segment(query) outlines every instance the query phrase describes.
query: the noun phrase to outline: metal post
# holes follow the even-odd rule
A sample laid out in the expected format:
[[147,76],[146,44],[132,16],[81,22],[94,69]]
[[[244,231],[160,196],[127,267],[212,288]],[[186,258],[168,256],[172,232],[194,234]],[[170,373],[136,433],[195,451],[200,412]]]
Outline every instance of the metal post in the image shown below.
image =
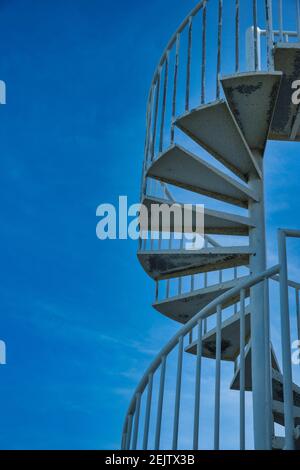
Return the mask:
[[286,239],[285,232],[279,229],[278,234],[278,246],[280,269],[280,300],[281,322],[282,363],[283,371],[284,412],[285,430],[285,448],[288,450],[294,450],[294,439],[293,435],[294,429],[293,406],[292,372],[291,357],[291,344],[290,325],[289,310],[288,287],[287,255],[286,250]]
[[219,450],[220,444],[220,398],[221,376],[221,333],[222,311],[222,306],[218,304],[217,311],[216,344],[216,355],[215,390],[215,405],[214,428],[214,450]]
[[283,9],[282,0],[278,0],[278,4],[279,12],[278,11],[279,19],[279,38],[280,42],[283,42]]
[[[256,450],[267,450],[269,441],[267,421],[269,417],[265,405],[265,398],[267,395],[265,378],[267,373],[267,361],[265,347],[265,322],[264,285],[261,283],[251,288],[251,315],[252,369],[253,405],[254,443]],[[259,195],[259,202],[249,202],[249,216],[253,221],[255,228],[251,229],[249,235],[250,245],[254,252],[250,259],[250,273],[254,276],[266,270],[266,252],[265,229],[264,194],[263,176],[261,179],[256,175],[251,175],[249,179],[249,187]],[[262,169],[263,165],[262,156],[253,151],[253,154]]]
[[159,149],[159,153],[161,153],[163,149],[164,137],[164,128],[165,124],[166,106],[167,99],[168,81],[169,60],[169,51],[166,56],[165,63],[164,72],[164,76],[163,97],[162,104],[161,119],[160,136]]
[[236,58],[235,59],[235,70],[238,74],[239,70],[239,39],[240,17],[240,13],[239,15],[240,9],[239,0],[236,0],[236,6],[235,25],[235,54]]
[[298,0],[296,0],[296,10],[297,22],[297,26],[298,40],[300,40],[300,1]]
[[192,40],[192,25],[193,17],[190,17],[189,19],[188,38],[188,42],[187,61],[186,82],[186,90],[185,107],[185,111],[189,111],[190,103],[190,89],[191,69],[191,60]]
[[146,407],[145,420],[144,429],[143,446],[143,450],[147,450],[148,444],[149,431],[150,423],[151,406],[152,400],[153,379],[153,373],[149,373],[148,383],[147,400]]
[[195,391],[195,395],[194,418],[194,423],[193,444],[193,450],[198,450],[199,440],[199,428],[200,406],[200,398],[201,376],[202,354],[202,321],[201,318],[198,322],[198,328],[197,351],[196,372]]
[[272,441],[274,425],[273,421],[272,406],[273,397],[272,388],[272,373],[271,352],[270,329],[269,303],[269,280],[265,278],[264,283],[264,295],[265,327],[265,342],[266,366],[266,390],[265,405],[267,412],[268,416],[267,427],[267,435],[268,439],[267,444],[268,445],[267,450],[272,450]]
[[175,143],[174,142],[175,132],[175,127],[174,123],[176,115],[176,110],[177,88],[178,72],[179,62],[179,56],[180,38],[180,34],[177,34],[176,39],[176,50],[175,54],[174,75],[173,87],[172,108],[172,114],[171,135],[171,144]]
[[266,10],[266,20],[267,42],[267,50],[268,56],[267,60],[268,64],[268,68],[269,72],[274,70],[274,65],[273,46],[274,36],[273,27],[272,6],[272,0],[265,0]]
[[140,410],[141,398],[141,393],[138,393],[136,397],[136,406],[135,413],[134,428],[132,444],[132,450],[136,450],[137,448],[138,433],[139,425]]
[[240,450],[245,450],[245,290],[243,289],[240,295]]
[[179,424],[180,402],[181,389],[182,373],[183,348],[183,336],[179,337],[178,350],[178,354],[177,373],[176,386],[175,407],[174,418],[173,435],[172,450],[177,450],[178,446],[178,438]]
[[217,66],[216,87],[216,99],[220,99],[220,81],[221,63],[221,59],[222,39],[222,34],[223,4],[223,0],[219,0],[218,15],[218,27],[217,58]]
[[134,415],[130,414],[127,419],[126,443],[126,450],[130,450],[130,443],[131,439],[132,425],[133,416]]
[[201,104],[205,104],[205,100],[206,78],[206,39],[207,17],[207,4],[206,0],[205,0],[203,6],[202,27],[202,54],[201,75]]
[[165,383],[166,363],[166,358],[167,357],[163,356],[161,366],[160,384],[159,389],[158,405],[157,410],[156,430],[155,433],[155,450],[159,450],[160,444],[161,429],[162,413],[163,406],[164,392]]

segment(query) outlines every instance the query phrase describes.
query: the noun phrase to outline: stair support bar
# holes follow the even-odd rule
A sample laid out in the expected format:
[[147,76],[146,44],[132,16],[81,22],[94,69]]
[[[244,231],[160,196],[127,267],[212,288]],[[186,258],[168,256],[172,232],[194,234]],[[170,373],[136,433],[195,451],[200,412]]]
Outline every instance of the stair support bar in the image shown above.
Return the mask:
[[[263,301],[265,294],[264,284],[261,283],[251,288],[251,303],[252,307],[251,318],[252,352],[252,373],[253,395],[253,413],[254,435],[254,444],[256,450],[263,450],[270,449],[270,429],[269,425],[271,412],[271,397],[268,392],[272,388],[268,384],[269,377],[268,362],[266,351],[266,336],[267,338],[265,315],[267,315],[265,302]],[[264,193],[264,188],[263,177],[260,178],[255,175],[250,175],[249,180],[249,185],[259,196],[259,202],[249,202],[249,215],[254,221],[255,228],[251,229],[249,236],[250,246],[254,250],[254,254],[250,258],[250,267],[251,275],[255,276],[266,270],[266,251],[265,228]],[[254,155],[261,168],[263,174],[263,159],[261,154],[257,152],[253,152]]]
[[286,244],[286,238],[287,236],[300,238],[300,232],[292,231],[278,230],[278,249],[280,268],[280,305],[281,327],[282,362],[283,370],[283,382],[284,404],[285,437],[285,450],[294,450],[294,427],[293,404],[292,366],[291,361],[291,345],[290,322],[289,314],[288,281],[287,255]]

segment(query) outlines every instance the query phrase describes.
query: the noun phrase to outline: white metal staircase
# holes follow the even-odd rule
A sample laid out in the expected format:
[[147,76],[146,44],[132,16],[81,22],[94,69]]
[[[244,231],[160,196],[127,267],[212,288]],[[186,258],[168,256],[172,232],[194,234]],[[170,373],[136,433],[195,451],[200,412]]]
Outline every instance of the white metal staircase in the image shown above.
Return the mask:
[[[299,0],[289,2],[297,18],[295,31],[284,30],[284,11],[282,1],[260,0],[211,0],[200,2],[188,16],[171,39],[160,61],[151,86],[147,110],[147,126],[142,186],[142,203],[151,211],[152,204],[172,204],[179,201],[181,194],[192,203],[201,202],[201,195],[225,205],[223,210],[204,207],[206,245],[202,250],[189,251],[174,239],[175,226],[171,223],[169,241],[163,240],[163,226],[158,227],[158,240],[141,240],[138,258],[144,270],[157,283],[154,309],[182,325],[178,333],[161,351],[145,373],[134,394],[125,421],[122,438],[122,449],[165,447],[175,449],[188,445],[180,443],[180,416],[187,411],[181,406],[182,390],[185,381],[184,364],[186,356],[194,361],[194,382],[192,386],[193,422],[189,448],[200,449],[202,433],[211,433],[211,448],[222,449],[222,364],[234,363],[230,390],[239,392],[239,397],[233,395],[239,403],[239,434],[236,448],[247,448],[246,427],[246,392],[251,392],[254,442],[252,446],[256,449],[300,448],[300,389],[292,379],[289,313],[287,301],[288,289],[293,287],[297,296],[297,313],[299,317],[299,284],[286,280],[284,251],[278,266],[267,269],[266,260],[264,197],[264,156],[267,140],[300,140],[300,110],[291,103],[292,82],[300,76],[300,35]],[[281,345],[273,341],[270,333],[269,290],[271,281],[281,289]],[[214,411],[210,429],[201,427],[201,395],[205,386],[203,376],[204,360],[212,370],[214,389],[207,389],[206,394],[211,395]],[[162,433],[165,403],[171,399],[173,406],[172,423],[169,442],[163,440]],[[201,44],[200,63],[200,81],[192,80],[195,74],[193,48],[197,19]],[[167,362],[176,375],[171,397],[167,398],[166,382]],[[285,426],[285,437],[275,436],[274,423]],[[247,37],[247,64],[241,51],[242,37]],[[184,63],[185,77],[183,90],[179,81],[180,63]],[[222,246],[208,235],[221,236],[226,246]],[[277,358],[277,348],[282,349],[282,367]],[[180,42],[186,33],[186,50],[182,50]],[[173,363],[170,358],[176,349],[178,359]],[[237,236],[245,238],[243,245],[236,243]],[[192,108],[191,102],[200,96],[200,102]],[[261,45],[260,36],[265,38],[265,49]],[[223,19],[233,17],[229,26]],[[211,85],[214,81],[217,85],[213,94]],[[233,208],[243,209],[244,216]],[[213,274],[213,282],[209,282],[209,273]],[[184,109],[179,109],[179,102],[184,103]],[[222,71],[231,69],[231,75]]]

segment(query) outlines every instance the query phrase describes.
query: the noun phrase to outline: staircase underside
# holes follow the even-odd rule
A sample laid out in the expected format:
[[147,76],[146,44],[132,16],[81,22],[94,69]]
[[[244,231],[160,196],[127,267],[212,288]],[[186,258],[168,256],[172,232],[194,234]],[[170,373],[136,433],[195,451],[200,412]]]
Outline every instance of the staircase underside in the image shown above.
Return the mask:
[[[167,316],[168,317],[181,323],[185,323],[203,308],[222,294],[236,286],[237,280],[232,280],[223,283],[211,286],[206,288],[198,289],[193,292],[188,293],[172,297],[168,299],[154,303],[153,306],[157,311]],[[224,308],[233,304],[240,299],[236,296],[232,296],[224,306]],[[238,278],[238,281],[243,281],[248,277]],[[249,289],[246,293],[247,297],[249,297]]]
[[[253,222],[247,217],[229,213],[208,209],[204,206],[204,230],[206,234],[228,235],[239,236],[246,236],[249,234],[249,230],[254,227]],[[153,204],[162,205],[164,204],[171,207],[174,203],[166,200],[150,196],[145,196],[142,201],[148,211],[148,223],[147,227],[152,227],[152,231],[165,232],[175,232],[184,233],[184,227],[183,222],[174,224],[174,217],[170,216],[170,224],[167,226],[162,224],[161,217],[157,222],[152,218],[153,213],[152,206]],[[193,222],[192,227],[194,231],[196,228],[196,208],[194,204],[193,209],[185,209],[188,213],[192,212],[191,216]],[[175,203],[180,208],[180,213],[183,214],[183,210],[184,208],[182,203]]]
[[260,152],[264,152],[265,147],[274,110],[282,77],[282,72],[267,73],[267,72],[251,72],[237,74],[222,78],[222,84],[228,104],[249,146],[252,150],[256,149]]
[[222,100],[219,100],[214,102],[200,107],[178,118],[176,122],[177,127],[184,132],[217,159],[235,173],[242,179],[247,181],[251,173],[255,173],[261,177],[262,173],[248,146],[236,121],[226,102]]
[[[221,359],[227,361],[234,361],[239,354],[240,346],[240,313],[237,313],[222,323],[221,338]],[[202,341],[202,355],[208,358],[215,359],[216,355],[216,327],[203,336]],[[245,340],[247,344],[250,337],[250,306],[247,306],[245,310]],[[197,355],[197,340],[196,340],[186,348],[186,352]]]
[[177,250],[143,251],[138,252],[138,258],[146,273],[155,280],[160,280],[189,275],[208,272],[240,266],[249,265],[250,250],[249,247],[221,247],[219,248],[204,248],[199,251]]
[[250,188],[227,175],[197,156],[175,144],[162,154],[152,165],[148,171],[147,176],[157,179],[163,182],[167,183],[210,197],[245,208],[247,208],[250,200],[257,201],[256,195]]

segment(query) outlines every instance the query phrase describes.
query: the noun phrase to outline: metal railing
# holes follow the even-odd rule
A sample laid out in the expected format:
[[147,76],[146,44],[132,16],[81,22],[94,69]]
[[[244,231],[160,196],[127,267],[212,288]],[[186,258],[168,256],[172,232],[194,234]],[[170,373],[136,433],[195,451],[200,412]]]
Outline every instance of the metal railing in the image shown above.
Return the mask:
[[[223,93],[220,84],[220,76],[241,72],[262,70],[269,71],[274,70],[273,49],[275,41],[300,40],[299,0],[291,0],[289,4],[289,14],[296,19],[294,32],[285,28],[285,19],[282,0],[208,0],[202,0],[192,10],[171,37],[160,59],[152,80],[147,103],[145,149],[143,172],[142,195],[148,193],[148,185],[147,170],[164,150],[182,137],[175,125],[176,119],[196,107],[221,98]],[[251,54],[245,61],[244,49],[246,49],[246,56]],[[263,42],[260,37],[266,38]]]
[[[189,14],[171,38],[160,60],[152,81],[147,106],[145,153],[143,168],[142,194],[156,193],[159,189],[167,199],[174,201],[167,185],[147,178],[147,170],[163,151],[179,138],[175,124],[178,117],[196,107],[222,97],[220,75],[251,70],[263,70],[270,71],[274,69],[273,50],[275,41],[300,40],[300,0],[291,0],[290,9],[295,8],[296,32],[286,29],[282,0],[226,0],[202,0]],[[285,236],[300,237],[300,232],[281,231],[279,238],[279,264],[256,276],[239,281],[235,270],[236,286],[206,306],[182,327],[150,365],[136,389],[127,413],[122,434],[122,449],[149,448],[149,435],[153,435],[153,449],[160,449],[164,416],[163,409],[166,402],[173,407],[171,442],[164,445],[175,450],[179,447],[180,413],[182,402],[182,387],[186,380],[183,356],[184,344],[187,337],[190,342],[195,329],[197,340],[194,374],[192,440],[183,447],[197,449],[201,443],[200,428],[200,400],[203,387],[202,372],[203,364],[202,347],[203,334],[207,333],[207,318],[213,318],[215,322],[216,340],[214,379],[214,412],[212,446],[216,450],[221,447],[220,436],[222,384],[221,379],[222,349],[222,320],[227,301],[238,296],[239,302],[234,303],[235,314],[240,309],[240,346],[239,363],[234,366],[240,370],[239,449],[246,449],[245,358],[246,353],[245,334],[245,307],[246,291],[264,282],[264,299],[265,311],[269,312],[269,280],[279,281],[280,291],[281,321],[280,331],[282,354],[284,401],[285,449],[294,449],[293,383],[292,378],[290,322],[288,291],[290,286],[295,291],[298,340],[300,336],[300,309],[299,300],[300,284],[288,280],[285,243]],[[273,435],[271,374],[266,373],[268,396],[264,397],[270,419],[265,423],[267,440],[271,449]],[[167,398],[166,382],[167,366],[173,352],[177,352],[175,387],[175,394]],[[265,346],[270,349],[270,320],[266,314],[266,330]],[[243,60],[242,47],[248,42],[247,47],[250,52],[249,60]],[[271,372],[271,359],[267,353],[269,363],[263,366]],[[191,276],[190,283],[192,292],[195,285],[195,277]],[[178,278],[178,294],[182,287],[182,278]],[[170,284],[166,285],[166,297],[170,296]],[[224,21],[225,13],[231,20]],[[221,270],[218,279],[223,280]],[[217,246],[214,241],[210,241],[213,246]],[[229,10],[235,13],[228,16]],[[153,397],[156,389],[156,402]],[[198,75],[192,72],[198,69]],[[157,300],[159,291],[157,283]],[[151,434],[151,423],[154,428]]]
[[[180,419],[180,398],[183,373],[182,361],[184,340],[196,326],[197,330],[197,353],[195,367],[194,412],[192,441],[189,447],[185,444],[186,448],[198,449],[199,445],[201,374],[202,354],[203,321],[212,315],[216,315],[216,351],[215,358],[216,364],[214,382],[215,382],[213,448],[216,450],[220,448],[220,425],[221,375],[222,313],[223,307],[230,298],[239,296],[240,310],[240,359],[239,363],[240,369],[240,449],[245,449],[245,307],[246,290],[262,282],[266,282],[281,271],[278,265],[257,276],[248,278],[244,281],[238,283],[234,288],[222,295],[205,307],[186,324],[179,331],[167,344],[158,355],[147,370],[135,391],[126,416],[122,438],[122,449],[136,449],[138,441],[142,443],[143,449],[147,449],[149,441],[149,429],[151,417],[154,375],[159,372],[155,422],[154,449],[160,449],[160,444],[163,412],[163,404],[166,400],[165,391],[165,384],[167,360],[177,347],[178,353],[175,397],[173,398],[174,410],[174,416],[172,434],[172,449],[176,450],[178,446],[178,438]],[[141,402],[142,396],[146,393],[144,420],[143,427],[140,422]],[[268,346],[270,338],[265,338]],[[170,405],[170,396],[167,401]]]

